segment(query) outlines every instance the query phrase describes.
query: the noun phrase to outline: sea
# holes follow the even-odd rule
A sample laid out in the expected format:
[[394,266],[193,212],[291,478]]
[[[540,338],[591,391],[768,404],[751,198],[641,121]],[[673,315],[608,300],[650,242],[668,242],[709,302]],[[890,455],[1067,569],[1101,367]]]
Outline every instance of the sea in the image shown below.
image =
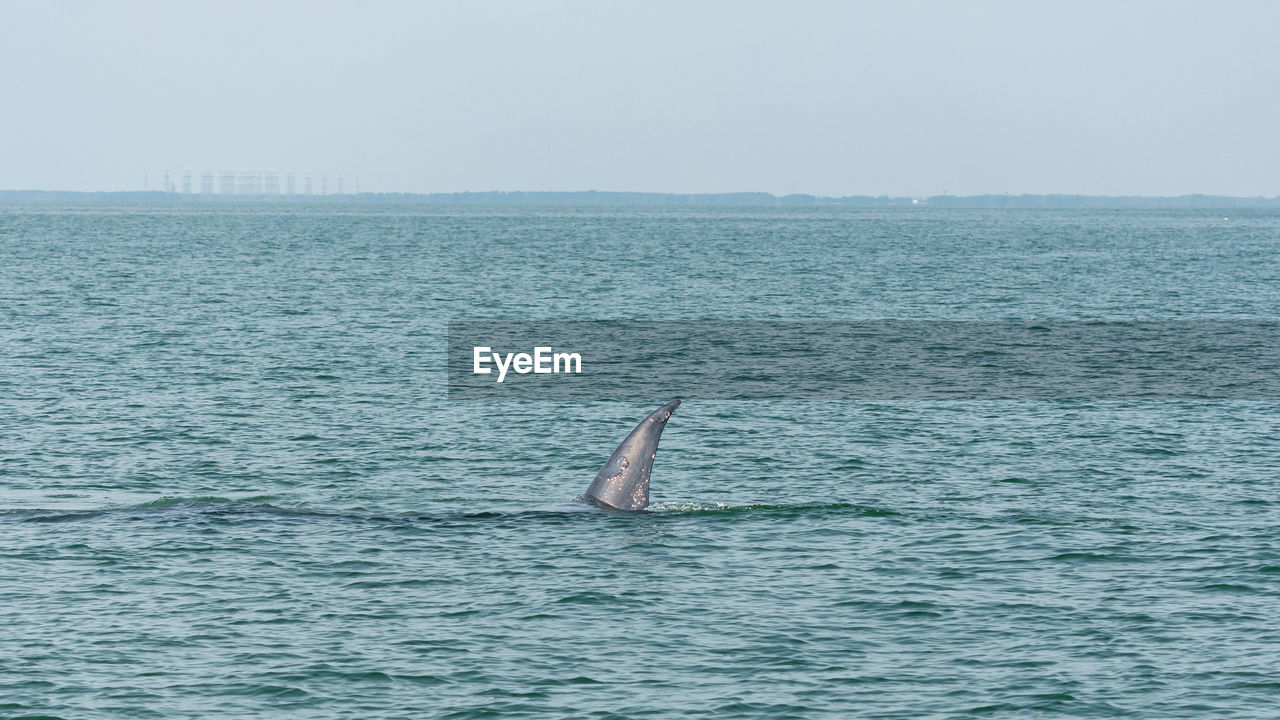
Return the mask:
[[1274,718],[1280,715],[1280,399],[1275,392],[1112,394],[912,396],[794,393],[775,383],[768,398],[693,393],[669,420],[653,469],[650,508],[638,513],[605,512],[578,497],[631,427],[672,396],[621,389],[609,395],[469,398],[449,394],[448,325],[457,320],[806,323],[907,322],[1053,327],[1053,323],[1269,323],[1280,320],[1280,211],[1265,208],[1119,209],[446,205],[287,202],[6,204],[0,207],[0,718],[125,718]]

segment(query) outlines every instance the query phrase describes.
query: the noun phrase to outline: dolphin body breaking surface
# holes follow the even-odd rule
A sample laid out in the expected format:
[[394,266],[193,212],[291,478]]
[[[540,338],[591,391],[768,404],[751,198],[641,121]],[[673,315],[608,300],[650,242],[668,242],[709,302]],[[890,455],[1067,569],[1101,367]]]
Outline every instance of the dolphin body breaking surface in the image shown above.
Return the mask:
[[680,400],[674,400],[657,409],[640,422],[615,450],[592,482],[584,495],[586,501],[607,509],[630,511],[644,510],[649,504],[649,488],[652,466],[661,435],[670,416],[680,404]]

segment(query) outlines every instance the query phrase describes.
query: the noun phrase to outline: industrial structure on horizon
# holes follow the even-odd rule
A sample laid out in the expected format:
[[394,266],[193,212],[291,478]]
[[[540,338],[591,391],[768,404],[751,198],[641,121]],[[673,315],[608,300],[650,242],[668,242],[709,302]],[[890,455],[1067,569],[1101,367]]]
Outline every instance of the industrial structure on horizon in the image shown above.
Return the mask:
[[[326,173],[296,173],[292,171],[260,170],[204,170],[199,172],[197,188],[194,171],[184,170],[176,173],[166,170],[163,174],[162,191],[171,193],[213,195],[259,196],[264,195],[330,195],[330,175]],[[345,195],[343,175],[335,175],[334,194]],[[357,175],[355,193],[359,194],[359,179]]]

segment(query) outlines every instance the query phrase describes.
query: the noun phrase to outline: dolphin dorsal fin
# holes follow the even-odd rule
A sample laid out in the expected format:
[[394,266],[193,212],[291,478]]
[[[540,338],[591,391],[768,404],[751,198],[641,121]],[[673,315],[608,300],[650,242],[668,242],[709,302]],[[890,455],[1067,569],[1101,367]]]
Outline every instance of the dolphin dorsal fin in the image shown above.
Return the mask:
[[657,409],[640,422],[615,450],[591,483],[584,496],[587,501],[602,507],[619,510],[635,511],[645,509],[649,504],[649,488],[652,466],[661,435],[670,416],[680,404],[680,400],[674,400]]

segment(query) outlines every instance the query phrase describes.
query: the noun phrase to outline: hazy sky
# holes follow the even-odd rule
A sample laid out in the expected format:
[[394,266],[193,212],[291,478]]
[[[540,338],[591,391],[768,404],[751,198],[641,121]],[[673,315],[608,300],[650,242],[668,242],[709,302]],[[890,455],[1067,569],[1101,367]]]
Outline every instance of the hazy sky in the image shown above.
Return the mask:
[[783,2],[483,2],[0,2],[0,188],[107,190],[157,188],[163,169],[268,169],[343,173],[350,191],[358,174],[364,191],[579,190],[926,195],[941,193],[1280,194],[1280,2]]

